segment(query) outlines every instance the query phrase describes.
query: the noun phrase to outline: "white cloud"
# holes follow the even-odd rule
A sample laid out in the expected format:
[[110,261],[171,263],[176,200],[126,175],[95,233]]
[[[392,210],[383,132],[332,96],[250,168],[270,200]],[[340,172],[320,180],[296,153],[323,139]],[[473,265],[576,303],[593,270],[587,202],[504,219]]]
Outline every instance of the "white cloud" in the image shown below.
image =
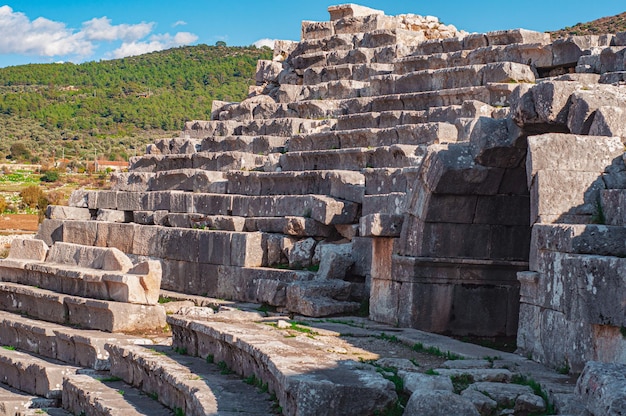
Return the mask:
[[111,25],[111,20],[106,17],[95,18],[83,23],[81,32],[86,39],[94,41],[110,41],[121,40],[125,42],[133,42],[143,38],[151,33],[155,24],[143,22],[138,24],[131,25],[129,24]]
[[[0,54],[23,54],[44,57],[61,57],[67,60],[82,59],[92,56],[101,42],[121,42],[120,46],[114,51],[109,53],[108,57],[118,58],[150,52],[190,44],[198,40],[198,36],[189,32],[179,32],[173,35],[168,33],[149,36],[157,25],[153,22],[143,22],[136,24],[125,24],[113,25],[111,19],[105,17],[96,18],[83,22],[80,29],[67,28],[67,24],[40,17],[31,21],[24,13],[16,12],[8,5],[0,6]],[[174,26],[187,24],[183,21],[177,21]]]
[[11,53],[37,55],[49,57],[54,56],[70,55],[87,56],[93,52],[95,46],[83,37],[81,33],[76,33],[72,30],[67,28],[64,23],[54,21],[41,17],[31,21],[25,14],[13,11],[11,7],[5,5],[0,7],[0,53]]
[[187,22],[186,22],[182,20],[180,20],[176,21],[176,22],[172,24],[172,27],[182,26],[187,25]]
[[194,34],[187,32],[178,32],[173,36],[168,33],[154,35],[150,37],[149,41],[141,42],[125,42],[117,49],[110,54],[110,57],[115,58],[120,58],[128,56],[133,56],[180,46],[188,45],[196,41],[199,37]]
[[263,38],[264,39],[260,39],[253,43],[253,46],[255,46],[258,48],[260,48],[264,46],[268,47],[273,50],[274,46],[275,39]]

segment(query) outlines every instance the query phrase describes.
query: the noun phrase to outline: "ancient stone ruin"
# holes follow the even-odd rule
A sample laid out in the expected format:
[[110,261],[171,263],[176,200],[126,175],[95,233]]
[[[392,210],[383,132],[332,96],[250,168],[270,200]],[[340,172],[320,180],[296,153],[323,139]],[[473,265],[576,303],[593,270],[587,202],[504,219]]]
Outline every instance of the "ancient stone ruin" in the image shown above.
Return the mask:
[[[16,389],[0,401],[7,414],[27,414],[33,406],[61,407],[72,414],[272,414],[302,415],[373,414],[401,404],[405,414],[622,414],[626,404],[626,292],[626,171],[623,139],[626,135],[626,33],[552,40],[549,35],[520,29],[468,35],[431,17],[412,15],[388,16],[379,11],[355,5],[330,6],[329,22],[303,22],[301,42],[276,41],[273,61],[261,61],[249,97],[241,103],[213,102],[212,120],[188,122],[180,137],[157,141],[131,162],[130,172],[113,175],[111,191],[75,191],[68,207],[51,206],[35,240],[18,240],[0,266],[0,343],[13,347],[0,352],[0,381]],[[406,359],[382,356],[371,362],[346,340],[353,336],[369,337],[466,360],[441,362],[429,375]],[[517,355],[459,342],[441,335],[499,340],[517,338]],[[227,375],[232,371],[275,396],[274,408],[254,389]],[[158,335],[167,324],[172,332],[173,351]],[[518,380],[537,381],[543,390],[533,389]],[[577,385],[561,373],[582,374]],[[403,389],[390,382],[390,373],[403,381]],[[296,315],[309,325],[304,327],[286,317]],[[369,318],[337,318],[365,312]]]

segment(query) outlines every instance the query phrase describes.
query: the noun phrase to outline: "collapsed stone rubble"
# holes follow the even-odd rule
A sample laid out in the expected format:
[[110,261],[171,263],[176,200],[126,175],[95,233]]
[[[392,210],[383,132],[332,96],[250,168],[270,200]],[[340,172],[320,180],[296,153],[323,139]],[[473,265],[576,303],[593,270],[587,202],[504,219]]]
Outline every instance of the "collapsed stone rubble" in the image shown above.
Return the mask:
[[[273,60],[260,61],[248,98],[239,103],[214,101],[211,119],[189,121],[178,138],[156,140],[143,155],[133,158],[128,172],[113,174],[111,191],[74,191],[69,207],[51,206],[35,240],[19,240],[0,264],[1,343],[21,349],[0,354],[3,367],[16,377],[0,380],[28,394],[44,397],[74,413],[130,412],[128,402],[113,395],[115,382],[157,398],[158,406],[142,414],[181,410],[188,414],[206,414],[228,403],[243,412],[272,412],[221,375],[201,373],[202,360],[216,362],[272,392],[285,415],[368,414],[394,406],[405,395],[405,414],[528,414],[553,410],[561,414],[619,414],[624,405],[623,380],[626,316],[623,299],[626,167],[624,163],[626,35],[578,36],[552,41],[548,34],[519,29],[470,35],[429,16],[387,16],[381,11],[350,4],[330,7],[329,22],[303,22],[301,42],[276,41]],[[429,374],[409,362],[387,357],[359,363],[335,340],[355,333],[437,351],[453,351],[468,360],[449,362]],[[295,334],[295,323],[214,304],[206,308],[207,298],[263,304],[262,309],[309,317],[309,336]],[[120,335],[163,328],[166,308],[176,352],[156,359],[145,338]],[[517,340],[518,356],[462,343],[435,334]],[[35,373],[23,382],[15,370],[34,353],[65,363],[37,364],[69,375]],[[369,321],[342,321],[343,331],[318,318],[355,313],[369,307]],[[79,369],[106,370],[117,379],[104,385]],[[6,402],[31,407],[35,398],[13,394]],[[583,374],[575,386],[556,370]],[[159,291],[177,299],[170,306],[157,304]],[[44,378],[55,388],[27,387]],[[403,379],[400,391],[389,380]],[[89,390],[99,391],[102,399],[88,396]],[[450,380],[466,380],[463,389]],[[98,337],[92,329],[109,331]],[[392,338],[381,331],[396,331]]]

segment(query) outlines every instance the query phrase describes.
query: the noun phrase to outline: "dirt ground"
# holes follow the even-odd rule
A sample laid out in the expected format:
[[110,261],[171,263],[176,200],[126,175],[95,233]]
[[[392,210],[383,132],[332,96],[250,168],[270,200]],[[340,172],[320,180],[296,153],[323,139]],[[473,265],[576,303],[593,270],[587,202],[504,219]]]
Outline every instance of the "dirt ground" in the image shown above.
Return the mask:
[[38,227],[38,216],[30,214],[4,214],[0,216],[0,232],[13,232],[20,231],[33,232],[37,231]]

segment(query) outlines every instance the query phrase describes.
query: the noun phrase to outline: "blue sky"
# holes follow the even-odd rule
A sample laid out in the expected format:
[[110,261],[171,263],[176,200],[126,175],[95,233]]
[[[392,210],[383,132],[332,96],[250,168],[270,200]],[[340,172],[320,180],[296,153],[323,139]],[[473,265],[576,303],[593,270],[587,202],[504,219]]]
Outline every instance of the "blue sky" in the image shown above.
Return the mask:
[[[76,62],[116,58],[179,46],[205,43],[211,45],[222,39],[229,45],[250,45],[262,39],[299,39],[301,20],[328,21],[327,7],[342,1],[300,0],[233,0],[229,1],[213,0],[153,0],[149,1],[117,0],[66,0],[62,1],[16,0],[4,3],[0,1],[0,67],[30,63],[43,63],[69,61]],[[485,0],[469,1],[444,0],[435,1],[364,0],[356,3],[383,10],[390,15],[406,13],[436,16],[445,23],[470,32],[482,32],[520,27],[540,31],[553,30],[626,11],[626,4],[621,0],[591,1],[587,0],[506,2]]]

